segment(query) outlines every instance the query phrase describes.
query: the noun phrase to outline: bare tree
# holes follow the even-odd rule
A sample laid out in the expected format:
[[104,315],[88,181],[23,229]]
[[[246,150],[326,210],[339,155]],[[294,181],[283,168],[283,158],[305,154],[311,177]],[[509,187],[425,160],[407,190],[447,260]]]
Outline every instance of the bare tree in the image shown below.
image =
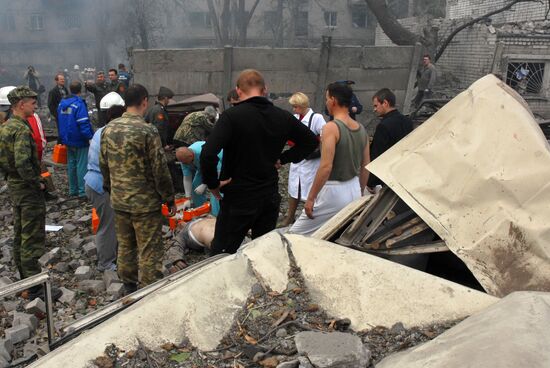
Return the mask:
[[242,47],[246,46],[247,38],[247,33],[250,22],[260,1],[261,0],[253,0],[251,7],[247,9],[247,0],[207,0],[207,3],[217,43],[220,47],[228,44]]
[[128,12],[123,27],[124,34],[126,41],[128,47],[137,47],[147,49],[154,47],[163,39],[164,33],[164,27],[159,15],[163,14],[162,2],[147,0],[124,0],[124,7]]
[[515,5],[519,3],[537,2],[542,3],[547,0],[510,0],[501,7],[476,18],[467,21],[455,29],[443,40],[438,43],[437,30],[426,28],[423,29],[423,34],[417,34],[410,31],[401,25],[394,14],[390,10],[385,0],[365,0],[370,9],[377,19],[384,33],[390,38],[392,42],[398,45],[413,45],[418,42],[422,44],[429,50],[435,50],[435,55],[434,60],[437,61],[454,38],[459,32],[471,26],[492,16],[509,10]]

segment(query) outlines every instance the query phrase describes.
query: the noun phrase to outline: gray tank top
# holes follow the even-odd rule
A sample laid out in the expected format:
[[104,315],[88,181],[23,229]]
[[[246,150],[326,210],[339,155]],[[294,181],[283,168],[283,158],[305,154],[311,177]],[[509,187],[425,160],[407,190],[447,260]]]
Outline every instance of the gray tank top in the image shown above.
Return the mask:
[[358,129],[352,130],[342,121],[335,119],[334,121],[338,127],[340,136],[338,143],[336,144],[335,153],[332,170],[328,180],[341,181],[347,181],[359,175],[363,158],[363,154],[366,144],[367,134],[363,126],[359,125]]

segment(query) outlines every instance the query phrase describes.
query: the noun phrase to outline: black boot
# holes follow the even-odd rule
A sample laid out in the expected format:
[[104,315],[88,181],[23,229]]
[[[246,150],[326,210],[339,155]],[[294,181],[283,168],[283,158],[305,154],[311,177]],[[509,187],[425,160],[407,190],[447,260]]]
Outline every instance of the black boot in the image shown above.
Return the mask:
[[[43,286],[44,285],[38,285],[33,287],[29,288],[29,294],[28,292],[29,300],[30,301],[31,301],[37,298],[39,298],[45,301],[45,290]],[[51,286],[51,290],[52,296],[52,301],[55,302],[62,296],[62,292],[59,288]]]
[[131,294],[136,291],[137,291],[137,284],[133,283],[124,283],[123,286],[124,284],[125,295],[127,295]]

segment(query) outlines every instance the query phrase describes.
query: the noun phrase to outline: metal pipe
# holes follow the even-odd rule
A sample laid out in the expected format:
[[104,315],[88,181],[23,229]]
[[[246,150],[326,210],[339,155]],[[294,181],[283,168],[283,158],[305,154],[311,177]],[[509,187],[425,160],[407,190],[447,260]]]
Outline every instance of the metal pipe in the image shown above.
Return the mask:
[[49,282],[50,277],[48,272],[42,272],[42,273],[28,277],[22,280],[13,283],[4,287],[0,288],[0,298],[3,298],[7,296],[21,292],[35,286]]

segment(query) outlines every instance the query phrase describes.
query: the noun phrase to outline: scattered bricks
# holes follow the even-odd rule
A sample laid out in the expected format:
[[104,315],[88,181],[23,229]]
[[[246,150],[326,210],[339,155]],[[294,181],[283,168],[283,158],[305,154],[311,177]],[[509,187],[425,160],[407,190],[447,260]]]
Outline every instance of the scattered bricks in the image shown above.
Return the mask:
[[67,223],[63,225],[63,231],[68,233],[72,233],[73,232],[77,229],[74,225],[70,223]]
[[88,257],[92,257],[96,255],[97,253],[97,249],[95,243],[91,242],[89,242],[83,246],[83,250]]
[[0,339],[0,357],[3,357],[5,360],[10,361],[11,359],[11,355],[14,349],[13,342],[9,339]]
[[9,312],[14,311],[16,310],[19,304],[19,302],[17,301],[8,301],[6,300],[1,303],[1,305],[8,314]]
[[77,236],[73,238],[69,241],[69,244],[70,248],[75,249],[79,248],[84,241],[85,240]]
[[109,289],[110,285],[114,283],[121,283],[121,282],[116,271],[108,270],[107,270],[103,272],[103,279],[105,286],[106,289]]
[[39,298],[35,298],[34,300],[30,302],[25,306],[25,311],[30,314],[43,313],[41,314],[46,313],[46,306],[43,300]]
[[124,286],[122,283],[114,282],[116,283],[112,283],[107,290],[107,294],[108,294],[116,298],[119,298],[123,296],[124,294]]
[[81,266],[76,269],[75,274],[74,274],[78,281],[79,280],[86,280],[90,278],[91,274],[91,268],[88,266]]
[[57,247],[46,253],[41,257],[40,257],[38,261],[41,265],[42,267],[46,267],[47,265],[52,264],[60,258],[61,254],[61,248]]
[[84,280],[79,283],[78,286],[80,290],[93,294],[97,294],[105,291],[105,286],[103,281],[101,280]]
[[13,283],[8,277],[4,276],[2,277],[0,277],[0,288],[3,287],[7,286]]
[[28,326],[26,325],[17,325],[19,326],[14,326],[5,330],[5,333],[6,339],[10,340],[14,344],[27,340],[30,336],[30,330]]
[[31,315],[33,314],[22,313],[16,312],[14,315],[13,324],[11,325],[15,326],[20,325],[24,325],[28,326],[31,332],[34,332],[38,327],[39,322],[35,315]]
[[70,290],[63,287],[60,287],[61,292],[62,290],[62,295],[59,299],[59,301],[65,304],[70,305],[74,302],[76,298],[76,294],[75,292]]

